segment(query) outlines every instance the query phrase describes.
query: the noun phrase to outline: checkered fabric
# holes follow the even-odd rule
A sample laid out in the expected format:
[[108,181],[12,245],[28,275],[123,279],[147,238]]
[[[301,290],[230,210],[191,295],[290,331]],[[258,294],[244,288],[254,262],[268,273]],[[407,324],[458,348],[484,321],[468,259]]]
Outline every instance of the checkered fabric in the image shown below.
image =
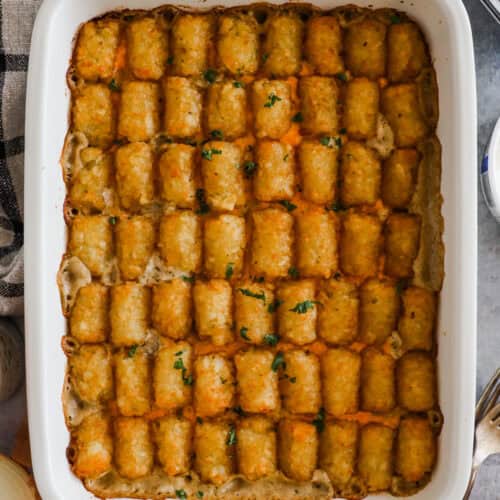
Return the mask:
[[33,22],[41,0],[0,0],[0,315],[19,315],[23,313],[23,296],[24,292],[23,273],[23,221],[24,139],[25,94],[28,59]]

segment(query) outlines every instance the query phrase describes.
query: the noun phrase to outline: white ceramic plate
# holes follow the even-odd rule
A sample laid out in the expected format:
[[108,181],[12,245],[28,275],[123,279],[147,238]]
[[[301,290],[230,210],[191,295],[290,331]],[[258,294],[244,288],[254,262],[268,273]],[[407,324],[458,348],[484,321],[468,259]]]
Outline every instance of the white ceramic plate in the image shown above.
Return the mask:
[[[32,457],[36,481],[44,499],[81,500],[93,498],[71,472],[65,454],[69,438],[63,416],[61,398],[66,361],[60,343],[66,327],[61,311],[56,275],[66,244],[66,229],[63,218],[64,185],[59,160],[68,121],[69,97],[65,76],[71,54],[73,37],[81,23],[107,11],[119,8],[151,8],[164,4],[166,0],[45,0],[38,14],[34,28],[29,66],[27,101],[25,176],[25,302],[28,403]],[[442,192],[444,197],[443,213],[445,220],[445,279],[441,297],[438,337],[439,350],[438,365],[440,403],[444,416],[437,467],[432,482],[413,498],[417,500],[458,500],[462,497],[470,470],[473,439],[476,361],[476,328],[477,230],[476,207],[477,200],[476,97],[472,36],[468,17],[461,0],[356,0],[359,6],[391,7],[408,12],[422,27],[429,42],[440,87],[440,117],[438,132],[443,148]],[[244,0],[178,0],[178,4],[206,8],[222,4],[229,6],[251,2]],[[349,3],[345,0],[314,0],[317,6],[327,8]],[[377,499],[392,498],[381,494]]]

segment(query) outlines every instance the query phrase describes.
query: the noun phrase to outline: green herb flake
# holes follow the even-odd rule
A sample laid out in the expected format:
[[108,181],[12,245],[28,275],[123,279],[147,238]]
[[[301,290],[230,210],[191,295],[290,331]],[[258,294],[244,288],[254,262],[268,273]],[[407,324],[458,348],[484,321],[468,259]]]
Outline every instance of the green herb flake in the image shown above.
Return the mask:
[[391,24],[399,24],[403,21],[402,20],[400,16],[396,14],[392,14],[390,17]]
[[204,149],[201,154],[203,159],[210,161],[212,160],[213,155],[220,155],[222,154],[222,150],[221,150],[213,148],[209,149]]
[[342,146],[342,139],[343,138],[339,137],[324,136],[320,138],[320,143],[325,146],[332,149],[335,147],[338,149]]
[[334,202],[329,205],[326,206],[326,210],[328,211],[332,211],[337,212],[346,210],[345,209],[345,207],[339,202]]
[[185,369],[182,358],[178,359],[176,359],[173,366],[174,369]]
[[340,134],[345,135],[347,133],[347,129],[345,128],[341,128],[339,131]]
[[288,159],[289,155],[288,153],[283,157],[283,161],[286,162]]
[[303,116],[301,112],[297,112],[292,118],[292,122],[298,123],[303,122]]
[[279,340],[279,335],[271,333],[270,334],[266,334],[263,339],[264,343],[270,346],[276,346]]
[[236,444],[237,442],[236,434],[236,430],[234,426],[231,426],[229,431],[228,436],[226,440],[226,443],[228,446],[232,446]]
[[296,377],[290,377],[289,380],[290,383],[295,384],[296,382]]
[[168,57],[166,62],[167,62],[168,65],[172,65],[174,61],[174,55],[173,57],[172,55]]
[[284,356],[282,352],[278,352],[273,360],[271,367],[274,372],[277,372],[280,367],[284,369],[286,368],[286,364],[284,360]]
[[108,222],[112,225],[116,225],[116,224],[118,221],[118,217],[114,216],[110,216],[112,217],[109,217]]
[[120,91],[120,87],[116,80],[114,78],[109,82],[108,86],[110,90],[114,92],[118,92]]
[[275,103],[282,100],[281,98],[274,93],[273,92],[269,94],[267,99],[268,99],[264,105],[264,107],[270,108],[270,107],[274,106]]
[[130,358],[134,357],[138,348],[138,346],[136,343],[129,348],[127,355],[128,358]]
[[265,303],[265,295],[262,291],[262,293],[255,293],[247,289],[242,288],[238,288],[238,291],[244,295],[248,297],[251,297],[256,299],[263,300]]
[[193,276],[187,276],[183,275],[182,278],[183,281],[187,283],[194,283],[195,279],[195,277]]
[[175,494],[177,498],[183,500],[187,500],[188,497],[186,492],[182,489],[178,489],[180,490],[175,490]]
[[228,380],[222,377],[219,377],[220,379],[221,384],[224,385],[226,384],[227,381]]
[[338,72],[340,73],[335,74],[335,77],[342,81],[342,82],[346,82],[348,81],[348,77],[346,73],[342,72]]
[[176,351],[175,356],[180,356],[182,355],[184,351],[182,350],[177,352]]
[[298,269],[292,266],[288,270],[288,274],[291,278],[296,279],[298,279],[300,275]]
[[196,419],[197,423],[201,425],[202,423],[203,425],[203,419],[199,416],[197,416]]
[[319,433],[323,432],[325,425],[325,412],[324,408],[320,408],[320,409],[317,415],[314,419],[312,423],[316,428]]
[[244,83],[240,81],[234,81],[233,83],[233,87],[238,88],[244,88]]
[[196,495],[198,499],[199,498],[203,498],[204,494],[202,491],[197,491]]
[[290,311],[293,312],[300,314],[304,314],[308,311],[313,309],[315,304],[320,304],[320,302],[312,300],[305,300],[307,301],[300,302],[295,305]]
[[277,310],[279,306],[283,304],[283,301],[279,299],[275,299],[272,303],[268,305],[268,312],[272,314],[273,313]]
[[297,207],[298,206],[294,204],[287,200],[280,200],[279,203],[280,204],[287,209],[288,212],[290,212],[296,209]]
[[339,272],[335,272],[335,274],[333,276],[334,279],[338,281],[339,281],[341,277],[341,273]]
[[207,69],[207,70],[203,72],[203,76],[206,81],[210,84],[214,83],[216,80],[217,76],[217,72],[213,69]]
[[250,341],[250,338],[248,336],[248,327],[241,327],[240,332],[240,336],[244,339],[248,341]]
[[198,202],[199,207],[196,213],[201,215],[209,212],[210,208],[206,200],[205,195],[205,190],[201,188],[200,188],[196,190],[196,198]]
[[244,416],[246,415],[244,411],[241,407],[242,406],[236,406],[232,408],[232,411],[236,413],[236,414],[240,416]]
[[269,54],[268,53],[264,53],[262,56],[262,62],[265,63],[269,57]]
[[187,368],[184,366],[182,358],[177,358],[179,359],[176,359],[173,366],[175,370],[176,369],[181,370],[181,374],[184,385],[188,385],[189,386],[193,384],[193,379],[192,375],[187,375]]
[[218,139],[222,140],[224,136],[223,132],[221,130],[215,129],[216,130],[212,130],[210,133],[211,138],[216,139]]
[[261,277],[254,277],[252,278],[254,282],[259,283],[264,283],[265,279],[263,276],[259,276]]
[[225,276],[228,281],[233,276],[234,270],[234,263],[231,262],[226,265]]
[[254,174],[257,168],[257,163],[256,163],[252,161],[246,161],[243,165],[243,170],[246,178],[251,178]]

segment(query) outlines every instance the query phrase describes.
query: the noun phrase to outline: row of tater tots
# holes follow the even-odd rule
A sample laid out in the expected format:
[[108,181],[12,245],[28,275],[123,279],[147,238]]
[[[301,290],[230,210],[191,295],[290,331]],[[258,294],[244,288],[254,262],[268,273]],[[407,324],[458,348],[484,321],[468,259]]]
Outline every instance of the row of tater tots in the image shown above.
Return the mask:
[[308,344],[318,339],[333,345],[347,345],[357,341],[367,344],[383,344],[397,329],[403,350],[432,350],[437,298],[433,293],[418,287],[410,287],[402,292],[392,283],[371,278],[358,288],[352,283],[334,279],[317,284],[310,280],[284,281],[276,287],[247,281],[238,283],[233,289],[226,280],[197,281],[194,285],[179,279],[149,287],[131,283],[109,287],[96,283],[85,286],[78,291],[69,322],[70,335],[80,343],[110,342],[116,346],[129,346],[142,344],[146,341],[148,329],[152,327],[163,337],[177,340],[189,337],[195,331],[201,340],[209,340],[217,346],[237,341],[260,345],[275,345],[278,339],[298,345]]
[[223,353],[207,354],[194,356],[194,347],[186,341],[163,342],[153,359],[149,356],[146,348],[137,345],[112,351],[107,344],[86,344],[75,349],[69,356],[69,374],[73,388],[80,401],[91,404],[101,403],[115,398],[119,414],[126,416],[143,416],[153,409],[175,410],[193,404],[195,414],[202,417],[219,416],[237,406],[245,412],[275,415],[282,409],[293,414],[317,414],[322,407],[328,415],[340,417],[361,411],[387,413],[398,407],[412,412],[424,412],[434,409],[436,404],[435,370],[434,361],[430,354],[422,351],[411,351],[397,360],[374,347],[368,347],[360,353],[342,347],[325,349],[319,356],[307,350],[272,351],[268,349],[254,347],[240,349],[232,359]]
[[[384,223],[375,215],[350,210],[340,216],[320,208],[293,215],[283,208],[270,208],[252,211],[246,216],[227,214],[205,217],[188,210],[174,212],[161,217],[158,231],[152,218],[145,216],[128,217],[88,216],[76,216],[71,222],[68,251],[83,262],[95,278],[104,275],[113,256],[116,255],[122,278],[128,280],[137,279],[142,275],[156,247],[163,262],[169,268],[188,273],[203,273],[216,278],[238,278],[246,269],[253,277],[269,280],[295,275],[305,277],[329,278],[337,271],[363,278],[374,276],[381,270],[380,257],[384,254],[383,272],[391,278],[412,278],[413,264],[419,250],[420,234],[420,218],[416,215],[404,213],[392,213]],[[246,236],[251,229],[251,237]]]
[[[354,139],[368,139],[376,136],[379,111],[383,113],[394,133],[395,144],[402,148],[414,146],[430,133],[433,125],[422,115],[419,88],[415,82],[391,85],[379,90],[379,84],[363,77],[350,80],[345,84],[346,90],[342,114],[339,109],[339,85],[334,77],[316,76],[302,76],[298,80],[299,110],[292,102],[292,83],[280,80],[256,80],[251,85],[251,100],[246,88],[239,81],[221,81],[210,84],[204,106],[204,90],[187,77],[166,77],[163,83],[136,81],[128,81],[114,91],[102,83],[82,85],[75,90],[72,112],[73,131],[85,134],[91,146],[108,147],[117,138],[133,142],[148,141],[161,132],[170,138],[185,139],[208,134],[215,130],[228,139],[236,139],[253,131],[256,137],[273,139],[282,138],[296,121],[299,125],[302,135],[336,135],[343,128]],[[119,100],[114,99],[115,94],[119,95]]]
[[[348,70],[354,75],[375,79],[386,75],[391,82],[402,82],[416,77],[424,66],[429,64],[428,52],[420,31],[414,23],[406,22],[395,13],[384,22],[372,18],[350,23],[345,29],[340,28],[338,16],[314,14],[304,23],[299,15],[292,12],[273,12],[261,28],[254,14],[240,12],[215,16],[183,13],[176,16],[169,30],[161,14],[156,17],[126,16],[126,22],[107,18],[86,23],[80,32],[75,53],[76,73],[87,81],[108,80],[114,76],[117,67],[127,66],[134,78],[142,80],[157,80],[165,74],[184,76],[197,76],[211,68],[237,76],[260,72],[265,75],[281,77],[299,74],[303,68],[303,57],[313,72],[323,75],[334,75]],[[126,60],[122,62],[123,56],[123,41],[126,47]],[[265,32],[263,41],[259,35],[263,28]]]
[[387,208],[405,209],[411,201],[416,186],[419,156],[415,149],[396,149],[385,162],[381,161],[373,150],[360,142],[349,141],[340,150],[328,140],[322,141],[315,139],[305,140],[295,149],[284,142],[264,140],[257,143],[251,157],[235,144],[221,141],[209,141],[201,149],[185,144],[168,144],[156,161],[152,147],[145,143],[133,143],[118,147],[114,155],[103,153],[98,148],[86,148],[81,152],[82,168],[73,172],[69,194],[70,205],[84,213],[94,213],[119,207],[133,213],[145,209],[156,201],[181,208],[199,208],[201,188],[208,209],[214,211],[230,211],[242,209],[253,199],[263,202],[290,200],[298,193],[306,201],[317,204],[333,204],[337,198],[336,208],[375,204],[380,198]]
[[282,419],[278,426],[264,416],[251,416],[239,419],[236,424],[227,421],[198,419],[196,425],[182,417],[168,416],[152,421],[135,417],[119,417],[112,420],[99,412],[87,417],[73,434],[72,447],[76,452],[73,461],[73,469],[78,476],[86,478],[98,476],[110,470],[113,462],[121,476],[130,479],[140,478],[151,473],[156,459],[162,470],[168,476],[182,476],[194,469],[204,482],[221,485],[237,472],[252,481],[271,475],[280,470],[289,478],[300,481],[309,481],[317,467],[327,471],[334,488],[348,493],[351,480],[359,489],[351,492],[359,495],[365,489],[369,492],[390,489],[394,473],[412,484],[423,479],[432,471],[436,457],[436,439],[433,427],[426,417],[410,415],[402,419],[397,430],[377,423],[360,426],[356,421],[334,420],[324,423],[321,432],[310,422],[292,419]]

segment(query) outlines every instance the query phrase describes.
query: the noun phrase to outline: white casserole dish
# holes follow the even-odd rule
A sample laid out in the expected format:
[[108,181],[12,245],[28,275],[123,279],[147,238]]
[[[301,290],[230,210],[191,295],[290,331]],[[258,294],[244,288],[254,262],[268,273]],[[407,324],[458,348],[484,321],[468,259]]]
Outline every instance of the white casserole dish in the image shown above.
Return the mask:
[[[75,33],[82,22],[110,10],[121,8],[152,8],[168,2],[162,0],[45,0],[38,14],[34,28],[29,67],[27,99],[25,172],[26,248],[25,254],[26,292],[25,301],[28,402],[32,459],[37,484],[43,499],[80,500],[94,498],[71,472],[66,457],[69,436],[64,422],[61,399],[66,362],[60,343],[66,327],[60,304],[56,275],[66,244],[66,228],[63,218],[64,186],[59,159],[66,131],[70,97],[65,78]],[[472,36],[468,17],[461,0],[356,0],[359,6],[388,7],[404,10],[420,24],[429,42],[440,89],[440,119],[437,133],[443,147],[442,170],[443,215],[445,220],[445,280],[442,292],[438,330],[440,403],[444,417],[437,468],[430,484],[413,498],[420,500],[456,500],[462,498],[470,471],[473,439],[476,361],[476,303],[477,255],[476,94]],[[247,0],[179,0],[174,3],[206,9],[222,3],[229,6],[252,2]],[[348,3],[344,0],[314,0],[316,6],[328,8]],[[387,495],[377,495],[377,499],[393,498]]]

